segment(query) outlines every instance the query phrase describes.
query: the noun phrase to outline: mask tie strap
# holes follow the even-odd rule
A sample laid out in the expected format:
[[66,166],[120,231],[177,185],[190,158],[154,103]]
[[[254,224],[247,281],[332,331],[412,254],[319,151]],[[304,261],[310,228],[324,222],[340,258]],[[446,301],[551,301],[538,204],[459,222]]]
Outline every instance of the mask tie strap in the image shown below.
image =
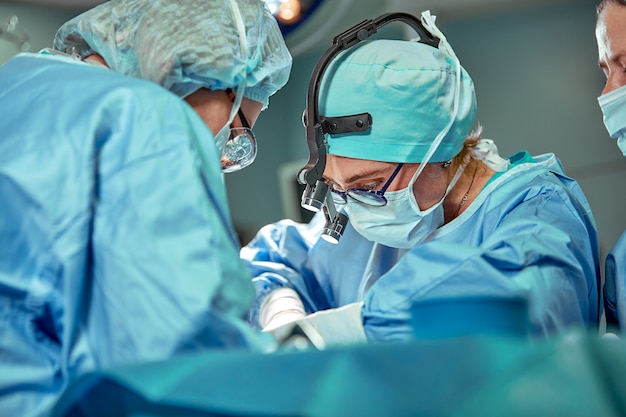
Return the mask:
[[[240,53],[242,60],[244,60],[246,56],[247,46],[247,42],[244,23],[238,6],[235,0],[229,0],[232,9],[235,22],[237,27],[239,39]],[[246,77],[244,73],[237,87],[235,99],[227,122],[226,123],[224,128],[229,128],[233,121],[235,116],[239,110],[246,85]],[[228,135],[222,135],[218,138],[219,142],[215,144],[219,150],[223,150],[230,136]]]
[[458,113],[459,102],[460,98],[461,76],[461,69],[460,62],[444,34],[440,31],[436,25],[436,16],[431,15],[430,11],[424,11],[421,16],[421,20],[424,27],[434,36],[440,38],[439,48],[445,53],[452,58],[456,67],[455,81],[456,79],[455,93],[451,117],[446,126],[437,136],[429,148],[418,169],[411,180],[410,185],[413,185],[438,148],[440,144],[448,133],[454,122]]

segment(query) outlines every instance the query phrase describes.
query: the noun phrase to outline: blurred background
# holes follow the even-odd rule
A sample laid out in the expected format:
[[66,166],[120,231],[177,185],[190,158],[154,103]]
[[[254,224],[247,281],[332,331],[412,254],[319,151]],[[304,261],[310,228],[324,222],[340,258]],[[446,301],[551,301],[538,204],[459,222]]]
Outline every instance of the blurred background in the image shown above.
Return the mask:
[[[604,128],[597,98],[603,87],[604,77],[598,66],[594,33],[596,0],[342,0],[267,0],[268,5],[281,14],[281,26],[295,60],[289,84],[270,99],[270,106],[261,116],[254,130],[260,144],[257,159],[249,169],[226,175],[227,188],[234,222],[245,244],[262,225],[288,217],[297,220],[306,220],[299,208],[300,195],[294,175],[309,157],[301,121],[310,75],[317,60],[329,46],[333,36],[364,19],[394,10],[418,14],[427,9],[438,16],[437,22],[475,82],[480,120],[484,127],[484,136],[495,140],[503,157],[520,150],[527,150],[533,154],[553,152],[559,156],[568,174],[579,181],[590,202],[598,224],[603,259],[626,226],[625,206],[626,160]],[[34,52],[51,45],[55,30],[67,20],[102,1],[96,0],[32,0],[0,1],[0,64],[22,50]],[[381,35],[403,37],[404,25],[393,23]]]

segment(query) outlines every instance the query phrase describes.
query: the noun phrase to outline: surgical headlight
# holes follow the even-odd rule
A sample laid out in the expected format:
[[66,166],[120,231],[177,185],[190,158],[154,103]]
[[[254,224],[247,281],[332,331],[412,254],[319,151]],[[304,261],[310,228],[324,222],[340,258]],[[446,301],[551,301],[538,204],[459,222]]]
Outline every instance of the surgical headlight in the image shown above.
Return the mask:
[[368,113],[357,114],[338,117],[321,117],[319,113],[319,92],[323,76],[332,61],[337,55],[373,35],[382,27],[391,22],[398,21],[406,23],[417,32],[420,42],[436,48],[439,46],[440,39],[429,32],[418,18],[408,13],[390,13],[384,14],[373,20],[367,19],[340,34],[333,39],[331,47],[325,51],[313,70],[308,89],[306,107],[303,117],[303,122],[305,126],[307,143],[309,150],[309,159],[305,166],[298,172],[297,178],[300,183],[306,186],[302,198],[302,207],[316,212],[322,210],[326,218],[326,224],[321,235],[324,239],[333,243],[338,242],[347,224],[348,219],[346,215],[336,210],[333,200],[323,179],[323,173],[325,168],[327,149],[326,135],[368,131],[373,123],[372,116]]

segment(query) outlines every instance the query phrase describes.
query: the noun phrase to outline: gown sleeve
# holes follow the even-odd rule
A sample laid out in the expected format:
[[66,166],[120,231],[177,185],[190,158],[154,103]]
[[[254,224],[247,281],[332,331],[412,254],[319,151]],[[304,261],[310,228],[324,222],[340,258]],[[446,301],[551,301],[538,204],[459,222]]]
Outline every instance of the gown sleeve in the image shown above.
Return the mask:
[[122,106],[118,113],[107,115],[122,120],[114,129],[101,129],[95,160],[96,185],[94,190],[90,279],[85,286],[90,296],[86,327],[90,346],[100,365],[163,358],[180,351],[223,346],[239,347],[254,343],[254,336],[247,340],[242,318],[253,300],[253,290],[249,276],[238,256],[239,247],[231,225],[218,161],[209,130],[188,106],[170,94],[144,94],[136,90],[118,99]]
[[253,277],[253,281],[256,291],[256,299],[248,316],[248,323],[255,328],[260,328],[259,319],[259,311],[262,303],[269,293],[279,288],[285,287],[294,289],[302,299],[307,313],[330,308],[327,297],[320,287],[311,269],[309,253],[319,238],[324,219],[322,215],[317,215],[307,224],[297,223],[287,219],[265,226],[260,230],[252,241],[241,250],[240,255]]
[[[428,298],[451,298],[463,296],[525,297],[529,303],[530,335],[544,337],[572,326],[597,326],[597,290],[594,257],[595,227],[583,214],[587,209],[577,206],[565,188],[536,187],[503,204],[498,204],[495,212],[474,214],[483,222],[467,233],[478,234],[481,243],[475,246],[457,243],[441,238],[414,247],[383,277],[373,286],[366,299],[363,310],[365,331],[370,340],[391,340],[405,338],[411,334],[410,311],[412,303]],[[459,320],[472,320],[472,317],[459,317]]]

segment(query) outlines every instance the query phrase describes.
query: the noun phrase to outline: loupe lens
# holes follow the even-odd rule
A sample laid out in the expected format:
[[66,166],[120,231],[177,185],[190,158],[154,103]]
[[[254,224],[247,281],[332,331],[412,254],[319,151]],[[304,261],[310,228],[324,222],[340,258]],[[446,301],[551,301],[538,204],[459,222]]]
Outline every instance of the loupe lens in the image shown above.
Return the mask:
[[348,222],[347,216],[342,213],[337,213],[335,217],[332,221],[328,221],[323,228],[321,237],[326,241],[333,244],[337,244],[343,234]]
[[324,205],[324,201],[326,197],[328,190],[328,186],[322,181],[317,181],[315,185],[307,185],[302,195],[301,206],[306,209],[310,211],[317,212],[321,210]]

